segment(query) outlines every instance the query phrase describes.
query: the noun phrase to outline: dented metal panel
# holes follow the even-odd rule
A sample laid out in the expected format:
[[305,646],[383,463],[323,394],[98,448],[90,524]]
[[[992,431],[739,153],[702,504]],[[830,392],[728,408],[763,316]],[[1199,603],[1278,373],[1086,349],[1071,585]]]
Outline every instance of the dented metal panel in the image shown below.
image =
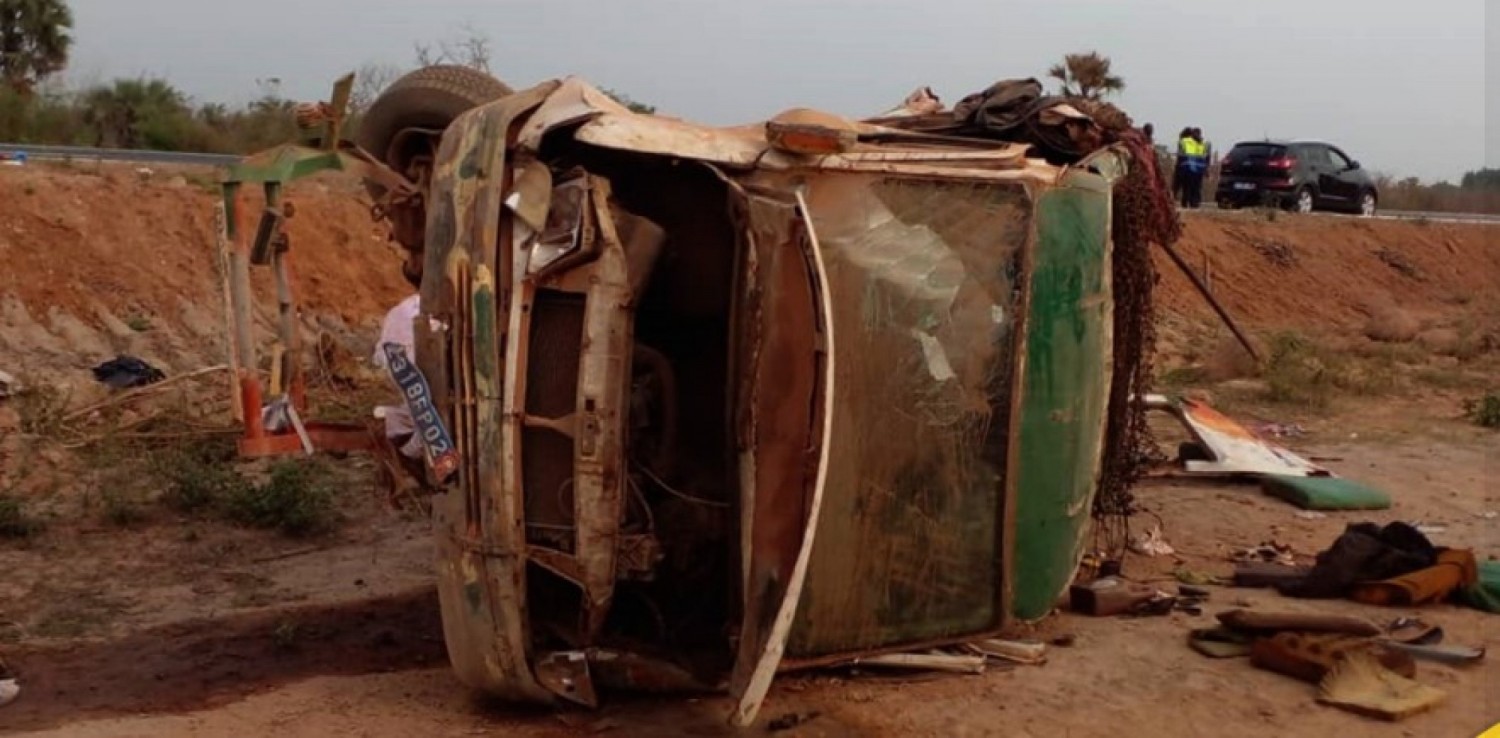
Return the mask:
[[1187,473],[1209,475],[1265,474],[1293,476],[1332,476],[1330,472],[1281,446],[1266,440],[1206,404],[1189,399],[1170,399],[1162,395],[1148,395],[1143,399],[1147,408],[1167,412],[1176,418],[1209,455],[1209,459],[1187,459],[1182,466]]
[[[776,671],[987,635],[1015,614],[1033,618],[1065,586],[1081,547],[1102,449],[1104,404],[1109,384],[1108,178],[1024,158],[1022,146],[883,145],[878,127],[850,123],[842,153],[811,157],[774,149],[763,127],[717,129],[632,113],[581,81],[567,79],[508,97],[465,115],[444,134],[430,199],[423,304],[418,354],[462,454],[459,473],[435,503],[440,589],[449,654],[463,682],[515,700],[596,702],[595,679],[650,685],[728,682],[739,724],[752,718]],[[633,486],[638,467],[662,511],[689,506],[730,531],[706,533],[731,564],[728,606],[714,614],[712,674],[694,672],[674,655],[623,650],[611,617],[679,541],[658,536],[650,499]],[[707,467],[709,499],[673,489],[631,453],[634,372],[684,374],[646,339],[725,305],[722,342],[704,332],[705,351],[730,351],[705,437],[739,468]],[[659,253],[680,278],[663,289],[675,310],[637,316]],[[675,348],[686,364],[723,371],[697,359],[695,339]],[[626,209],[629,198],[665,219],[660,227]],[[577,313],[569,321],[549,322],[558,297]],[[661,623],[655,648],[669,651],[676,637]],[[649,519],[625,528],[633,504]],[[693,166],[705,180],[672,179]],[[553,533],[527,536],[528,524],[546,525]],[[544,437],[567,443],[541,454]],[[727,426],[732,442],[713,440]]]
[[[418,362],[429,376],[452,376],[452,427],[461,456],[459,482],[434,499],[439,591],[449,658],[462,681],[498,695],[533,701],[551,698],[531,675],[522,553],[525,545],[518,494],[512,476],[501,469],[499,345],[506,333],[500,329],[504,291],[497,294],[496,281],[500,202],[506,174],[505,141],[514,122],[544,100],[554,86],[544,85],[463,115],[444,136],[435,169],[426,245],[422,315],[448,327],[447,356],[430,353],[437,341],[418,342]],[[447,363],[449,371],[431,369]]]
[[1012,466],[1016,488],[1016,527],[1013,557],[1013,614],[1031,620],[1047,614],[1071,580],[1081,558],[1102,459],[1106,405],[1111,377],[1111,317],[1113,308],[1109,278],[1110,187],[1102,177],[1076,170],[1063,186],[1040,193],[1036,213],[1037,242],[1033,253],[1018,408],[1017,447]]

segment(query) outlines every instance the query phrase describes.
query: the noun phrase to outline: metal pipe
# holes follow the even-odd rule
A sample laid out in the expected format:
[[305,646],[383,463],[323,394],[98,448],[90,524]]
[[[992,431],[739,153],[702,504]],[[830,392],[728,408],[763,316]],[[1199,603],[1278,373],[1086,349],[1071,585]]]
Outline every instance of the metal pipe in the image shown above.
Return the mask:
[[[238,202],[238,184],[226,184],[224,188],[225,209],[227,213],[226,230],[228,241],[229,283],[233,328],[233,339],[238,357],[238,370],[241,376],[253,376],[257,366],[256,353],[252,335],[252,314],[248,248],[239,239],[238,226],[241,214]],[[259,409],[246,407],[247,416]]]
[[1248,353],[1258,364],[1262,359],[1248,338],[1237,325],[1228,313],[1213,296],[1208,288],[1178,252],[1170,244],[1160,244],[1172,260],[1188,278],[1238,340]]

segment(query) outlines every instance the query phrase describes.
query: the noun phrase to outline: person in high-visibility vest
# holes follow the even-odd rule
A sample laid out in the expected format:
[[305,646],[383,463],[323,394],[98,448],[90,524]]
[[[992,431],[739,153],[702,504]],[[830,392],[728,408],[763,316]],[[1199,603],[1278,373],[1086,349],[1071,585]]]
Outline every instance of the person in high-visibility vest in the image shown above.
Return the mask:
[[1178,171],[1181,180],[1180,193],[1182,208],[1196,208],[1201,205],[1203,181],[1208,168],[1207,147],[1203,141],[1201,129],[1189,128],[1179,142],[1180,165]]

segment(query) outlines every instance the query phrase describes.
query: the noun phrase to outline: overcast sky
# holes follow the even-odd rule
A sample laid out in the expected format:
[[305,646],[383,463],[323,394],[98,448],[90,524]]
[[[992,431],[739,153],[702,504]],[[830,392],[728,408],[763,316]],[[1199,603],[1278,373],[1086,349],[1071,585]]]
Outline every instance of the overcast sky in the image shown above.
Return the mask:
[[574,73],[680,116],[720,125],[760,120],[791,106],[813,106],[856,117],[888,109],[918,85],[930,85],[949,103],[1000,78],[1039,76],[1066,52],[1096,49],[1109,56],[1129,87],[1118,101],[1140,122],[1155,122],[1159,138],[1196,124],[1219,146],[1265,136],[1327,139],[1370,168],[1395,174],[1451,179],[1483,164],[1500,167],[1500,126],[1485,123],[1500,120],[1500,93],[1492,92],[1500,50],[1499,21],[1486,18],[1486,0],[1193,0],[1053,0],[1014,4],[992,0],[261,0],[70,0],[75,16],[74,82],[144,74],[164,76],[199,101],[241,102],[256,94],[256,79],[281,78],[284,95],[318,100],[338,74],[368,62],[411,65],[414,42],[452,37],[467,23],[493,39],[495,73],[516,87]]

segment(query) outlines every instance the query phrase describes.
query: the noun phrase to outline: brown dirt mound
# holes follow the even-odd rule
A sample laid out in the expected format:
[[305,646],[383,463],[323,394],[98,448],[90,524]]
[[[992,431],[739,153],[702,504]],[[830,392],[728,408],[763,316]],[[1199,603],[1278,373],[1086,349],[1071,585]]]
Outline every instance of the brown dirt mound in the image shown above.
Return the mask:
[[[1195,269],[1202,272],[1206,256],[1214,294],[1239,321],[1258,328],[1311,328],[1360,332],[1371,315],[1370,305],[1395,305],[1421,320],[1433,320],[1475,300],[1495,299],[1492,286],[1500,282],[1500,226],[1279,215],[1274,222],[1252,213],[1195,213],[1185,219],[1186,231],[1177,248]],[[1157,256],[1162,279],[1157,299],[1161,313],[1215,321],[1209,308],[1185,277],[1161,253]]]
[[[119,352],[133,353],[180,371],[223,361],[224,316],[213,250],[212,214],[217,190],[210,174],[142,177],[123,167],[90,173],[39,168],[0,171],[0,309],[0,342],[8,372],[41,372],[83,366]],[[375,325],[386,309],[410,290],[399,275],[399,256],[386,240],[384,226],[371,220],[356,183],[338,177],[301,183],[288,194],[299,212],[289,223],[299,297],[310,323],[342,327]],[[268,270],[257,270],[256,285],[265,324],[273,311]],[[249,212],[257,211],[259,192],[245,200]]]

